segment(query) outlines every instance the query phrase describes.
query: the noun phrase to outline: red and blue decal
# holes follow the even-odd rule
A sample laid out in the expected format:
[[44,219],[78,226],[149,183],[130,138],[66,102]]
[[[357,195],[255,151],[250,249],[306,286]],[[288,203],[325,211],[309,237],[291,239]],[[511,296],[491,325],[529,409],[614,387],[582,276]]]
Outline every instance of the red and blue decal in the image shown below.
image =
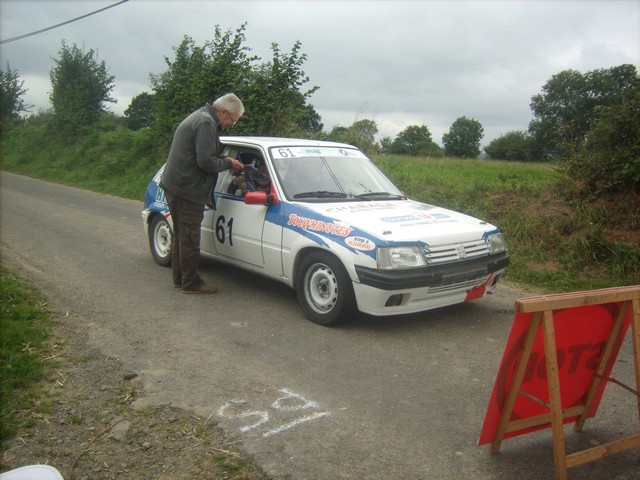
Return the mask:
[[334,218],[323,215],[309,208],[289,204],[283,220],[283,227],[302,235],[327,249],[331,247],[326,240],[330,239],[356,254],[365,254],[375,259],[376,246],[381,242],[375,237],[344,222],[339,221]]

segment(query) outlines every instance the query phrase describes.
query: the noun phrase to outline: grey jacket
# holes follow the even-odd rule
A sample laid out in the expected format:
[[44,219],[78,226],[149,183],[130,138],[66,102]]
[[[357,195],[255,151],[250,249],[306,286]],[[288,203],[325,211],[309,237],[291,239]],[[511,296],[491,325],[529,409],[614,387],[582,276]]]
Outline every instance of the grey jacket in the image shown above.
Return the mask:
[[184,199],[197,204],[206,205],[212,203],[212,190],[217,180],[217,173],[231,168],[231,162],[220,155],[219,130],[220,120],[210,105],[206,105],[187,116],[179,125],[173,138],[169,154],[160,184],[165,189]]

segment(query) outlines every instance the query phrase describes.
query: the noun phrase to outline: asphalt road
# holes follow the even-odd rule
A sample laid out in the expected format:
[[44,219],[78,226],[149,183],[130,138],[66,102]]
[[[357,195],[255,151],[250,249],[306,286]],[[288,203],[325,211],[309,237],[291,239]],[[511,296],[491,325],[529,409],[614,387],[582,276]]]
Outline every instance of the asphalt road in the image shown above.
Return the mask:
[[[214,262],[202,261],[202,276],[221,287],[215,296],[184,295],[173,288],[169,270],[153,263],[141,222],[142,203],[98,194],[2,173],[0,187],[0,238],[4,265],[25,274],[53,299],[55,307],[70,313],[65,321],[86,332],[91,345],[106,355],[120,359],[126,369],[139,374],[145,386],[136,408],[167,403],[215,420],[273,478],[302,480],[365,479],[554,479],[553,448],[550,429],[503,441],[500,453],[492,456],[488,447],[476,445],[513,317],[513,301],[525,294],[502,284],[494,295],[476,302],[403,317],[374,318],[362,315],[340,328],[321,327],[305,320],[292,291],[277,283]],[[638,415],[632,394],[612,384],[607,389],[597,416],[588,421],[582,434],[565,429],[568,452],[638,433]],[[569,470],[570,479],[640,479],[638,450],[632,450]],[[626,339],[613,375],[630,386],[634,383],[630,339]]]

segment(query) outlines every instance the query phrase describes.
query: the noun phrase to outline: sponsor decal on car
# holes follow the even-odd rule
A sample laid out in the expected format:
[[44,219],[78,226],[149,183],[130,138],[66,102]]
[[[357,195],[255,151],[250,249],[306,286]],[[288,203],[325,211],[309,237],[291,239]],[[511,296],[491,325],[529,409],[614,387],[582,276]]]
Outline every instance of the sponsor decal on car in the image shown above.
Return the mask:
[[395,223],[402,227],[412,227],[420,225],[424,225],[448,223],[457,223],[458,220],[448,215],[439,213],[425,214],[414,214],[380,218],[381,221],[389,223]]
[[392,210],[397,208],[397,205],[392,203],[376,202],[370,202],[366,203],[360,203],[354,204],[350,203],[332,207],[326,209],[326,212],[333,213],[338,213],[342,212],[355,213],[371,211],[384,210]]
[[309,230],[322,232],[345,237],[349,235],[353,229],[349,226],[336,224],[336,223],[324,221],[306,217],[302,217],[292,213],[289,215],[289,219],[287,225],[298,227],[305,231]]
[[353,236],[345,238],[345,243],[349,246],[357,250],[368,251],[375,249],[376,246],[374,242],[366,238],[357,236]]
[[166,205],[168,204],[164,190],[161,188],[156,189],[155,201],[160,204]]
[[404,215],[402,216],[388,217],[384,217],[380,218],[381,221],[386,222],[392,223],[401,222],[405,222],[409,221],[418,220],[418,218],[412,215]]
[[376,251],[376,237],[348,223],[322,214],[309,208],[294,206],[295,212],[289,212],[285,217],[284,227],[313,241],[319,245],[328,249],[343,248],[357,255],[364,255],[375,259]]

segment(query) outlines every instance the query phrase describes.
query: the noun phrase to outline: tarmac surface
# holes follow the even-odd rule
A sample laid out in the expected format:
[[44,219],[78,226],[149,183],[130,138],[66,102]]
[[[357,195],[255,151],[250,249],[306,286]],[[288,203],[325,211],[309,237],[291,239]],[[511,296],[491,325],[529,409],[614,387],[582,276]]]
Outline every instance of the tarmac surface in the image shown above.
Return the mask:
[[[378,318],[361,315],[339,328],[320,327],[306,320],[290,288],[216,262],[202,261],[202,275],[221,289],[213,296],[184,295],[172,287],[170,270],[154,264],[142,226],[141,203],[2,173],[0,196],[0,240],[5,267],[25,273],[62,308],[71,311],[69,322],[88,332],[91,345],[138,374],[145,388],[134,406],[172,405],[215,420],[274,479],[368,479],[555,479],[552,435],[549,429],[504,440],[499,454],[491,454],[488,446],[476,446],[513,318],[514,300],[530,294],[503,283],[493,295],[474,302],[407,316]],[[639,433],[637,396],[611,383],[606,389],[598,412],[579,433],[564,426],[568,453]],[[638,448],[570,469],[570,480],[640,479]],[[626,335],[612,376],[627,385],[635,385],[630,337]]]

